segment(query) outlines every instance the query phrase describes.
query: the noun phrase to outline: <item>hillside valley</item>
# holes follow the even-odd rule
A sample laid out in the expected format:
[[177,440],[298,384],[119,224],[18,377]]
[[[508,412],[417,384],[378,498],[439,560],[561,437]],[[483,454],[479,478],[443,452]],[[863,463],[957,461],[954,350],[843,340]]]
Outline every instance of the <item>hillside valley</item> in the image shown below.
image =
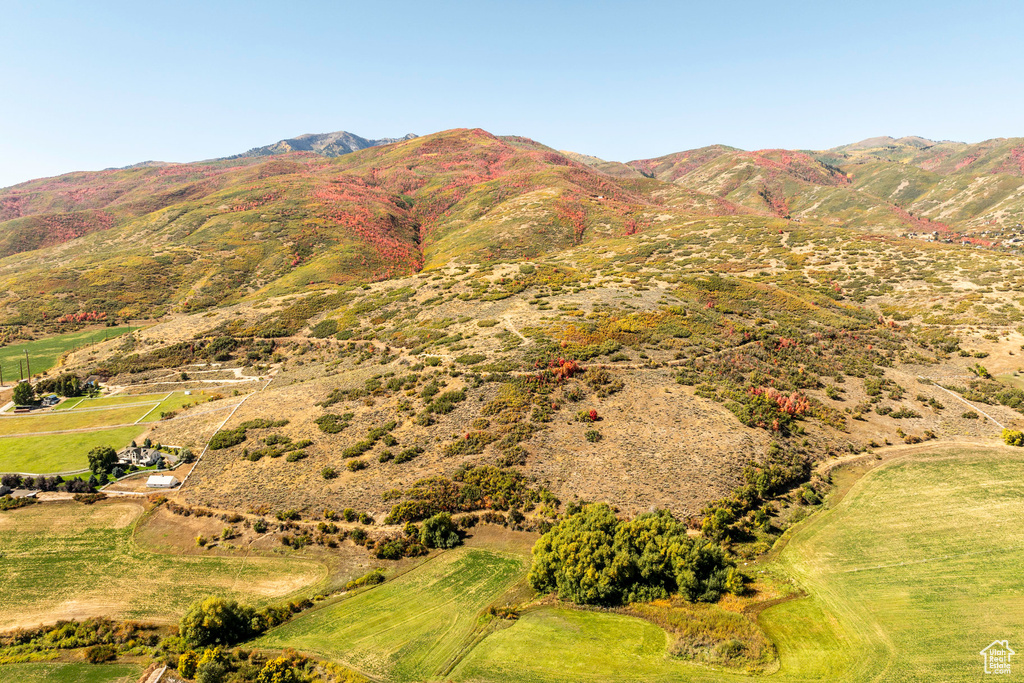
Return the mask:
[[[232,157],[188,164],[154,164],[35,180],[0,190],[0,323],[9,380],[29,340],[52,341],[50,365],[33,373],[40,399],[69,385],[94,387],[25,413],[0,415],[0,472],[49,503],[0,513],[23,523],[59,544],[84,544],[158,578],[188,571],[190,590],[241,598],[250,554],[267,570],[251,601],[260,608],[290,600],[286,615],[241,639],[275,651],[292,647],[348,668],[334,680],[508,680],[502,653],[584,632],[637,646],[651,675],[687,681],[780,674],[780,680],[829,680],[829,663],[809,664],[818,638],[835,652],[836,670],[883,676],[895,655],[885,628],[909,642],[918,635],[887,615],[877,627],[846,593],[862,585],[844,576],[870,560],[887,569],[893,557],[856,548],[822,554],[817,537],[843,538],[842,519],[870,530],[878,517],[894,528],[883,549],[895,557],[906,534],[918,559],[935,549],[866,502],[878,495],[889,511],[902,494],[931,516],[946,502],[981,518],[980,501],[942,483],[960,453],[984,482],[1017,469],[1014,437],[1024,426],[1024,174],[1022,137],[973,144],[881,137],[827,150],[740,150],[722,144],[624,164],[477,129],[457,129],[376,142],[345,133],[298,137]],[[592,601],[608,611],[578,610],[563,594],[537,590],[531,545],[601,507],[624,525],[655,518],[722,571],[697,600],[654,592],[644,600]],[[186,608],[180,595],[164,606],[126,586],[114,600],[77,581],[71,558],[53,556],[65,579],[45,606],[21,599],[0,614],[10,629],[54,618],[105,616],[173,623]],[[154,447],[176,481],[164,492],[147,488],[148,469],[99,482],[88,449],[102,439]],[[427,522],[447,515],[465,549],[420,544]],[[9,589],[23,596],[47,570],[38,564],[9,578]],[[396,639],[381,610],[402,613],[415,637]],[[39,509],[89,510],[63,529]],[[913,465],[929,483],[927,500],[906,489]],[[71,491],[67,481],[91,476],[101,495]],[[1004,522],[1010,493],[1000,491],[990,512]],[[22,539],[19,558],[38,553],[31,539]],[[451,616],[451,631],[432,621],[434,612]],[[823,623],[836,631],[791,634]],[[959,545],[968,540],[936,522]],[[936,571],[956,571],[947,556]]]

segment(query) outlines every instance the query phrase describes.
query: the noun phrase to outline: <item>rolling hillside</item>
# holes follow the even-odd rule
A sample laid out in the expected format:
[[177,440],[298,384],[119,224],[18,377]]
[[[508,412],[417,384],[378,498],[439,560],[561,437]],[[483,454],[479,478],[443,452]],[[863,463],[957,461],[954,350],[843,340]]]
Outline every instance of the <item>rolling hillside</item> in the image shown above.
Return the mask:
[[21,184],[0,192],[0,254],[0,280],[6,293],[7,324],[43,324],[87,312],[114,318],[152,316],[325,286],[381,280],[452,260],[532,257],[584,241],[641,231],[651,206],[665,204],[680,212],[708,215],[736,213],[736,207],[715,197],[638,182],[617,182],[542,145],[520,138],[498,138],[482,131],[457,130],[370,148],[335,158],[289,152],[269,159],[259,156],[209,162],[144,167],[68,175]]
[[[749,152],[718,145],[650,159],[628,162],[628,166],[650,177],[723,198],[756,211],[800,220],[839,224],[877,232],[927,234],[938,233],[939,238],[989,245],[1017,238],[1024,221],[1024,138],[997,139],[975,144],[935,142],[919,137],[879,137],[819,152],[768,150]],[[610,162],[590,163],[599,170],[607,169]]]

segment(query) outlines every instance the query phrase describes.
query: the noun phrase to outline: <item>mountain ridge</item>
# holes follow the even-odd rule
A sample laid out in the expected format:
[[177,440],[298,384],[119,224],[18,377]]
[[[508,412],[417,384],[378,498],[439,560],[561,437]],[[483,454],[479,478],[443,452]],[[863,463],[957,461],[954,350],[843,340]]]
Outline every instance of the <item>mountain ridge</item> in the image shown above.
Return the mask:
[[246,152],[218,159],[231,160],[246,157],[271,156],[296,152],[313,152],[326,157],[334,157],[372,147],[410,140],[419,136],[411,133],[399,138],[368,139],[343,130],[326,133],[310,133],[278,141],[269,145],[251,148]]

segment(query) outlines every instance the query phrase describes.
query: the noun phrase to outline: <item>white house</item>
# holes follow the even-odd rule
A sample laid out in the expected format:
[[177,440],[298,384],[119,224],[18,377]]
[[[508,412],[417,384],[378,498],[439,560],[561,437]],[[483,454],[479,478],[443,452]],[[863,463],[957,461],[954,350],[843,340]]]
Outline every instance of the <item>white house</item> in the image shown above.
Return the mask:
[[131,446],[124,449],[118,453],[118,459],[120,463],[140,467],[147,467],[156,464],[161,455],[159,451],[149,448],[135,446]]
[[148,478],[146,485],[149,488],[175,488],[179,483],[176,477],[169,475],[164,476],[160,475],[153,475]]

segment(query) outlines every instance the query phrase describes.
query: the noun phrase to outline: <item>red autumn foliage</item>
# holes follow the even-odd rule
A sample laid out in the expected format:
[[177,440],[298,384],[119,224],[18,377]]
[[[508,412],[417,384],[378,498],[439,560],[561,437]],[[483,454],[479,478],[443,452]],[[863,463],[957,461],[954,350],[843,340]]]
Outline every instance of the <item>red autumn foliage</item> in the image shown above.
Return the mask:
[[57,319],[57,323],[70,323],[93,322],[106,320],[107,316],[106,312],[89,311],[91,312],[83,312],[72,314],[67,314]]
[[587,209],[578,196],[563,196],[555,203],[555,212],[562,224],[572,229],[574,243],[581,242],[587,227]]
[[788,395],[772,387],[752,387],[748,390],[751,395],[762,395],[775,401],[781,411],[792,416],[798,416],[803,415],[810,411],[811,406],[808,398],[801,393],[795,391]]

